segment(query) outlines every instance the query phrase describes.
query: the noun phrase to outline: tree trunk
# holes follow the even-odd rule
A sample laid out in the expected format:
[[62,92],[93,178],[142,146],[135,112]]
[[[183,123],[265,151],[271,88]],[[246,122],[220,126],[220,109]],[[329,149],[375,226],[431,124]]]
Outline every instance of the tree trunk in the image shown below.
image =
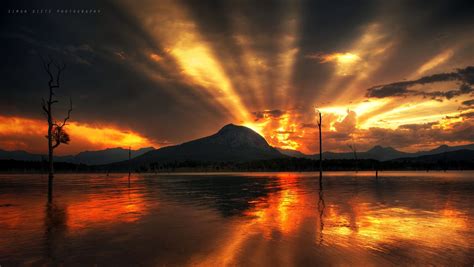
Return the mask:
[[319,181],[320,185],[320,189],[322,186],[322,128],[321,130],[322,124],[322,116],[320,112],[319,113],[319,121],[318,125],[319,131],[319,146],[320,154],[319,152],[320,158],[319,165],[320,179]]
[[50,92],[50,100],[48,103],[48,156],[48,201],[51,202],[53,197],[53,183],[54,173],[53,154],[52,133],[53,124],[52,120],[51,109],[51,98],[52,96]]

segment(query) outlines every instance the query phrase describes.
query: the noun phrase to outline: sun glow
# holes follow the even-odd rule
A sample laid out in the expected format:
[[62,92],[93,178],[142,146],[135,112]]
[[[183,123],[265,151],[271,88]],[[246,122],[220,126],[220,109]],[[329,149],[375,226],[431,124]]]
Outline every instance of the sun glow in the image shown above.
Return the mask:
[[[143,9],[136,10],[137,16],[144,19],[144,22],[151,31],[152,36],[164,47],[163,52],[174,60],[182,74],[183,81],[188,83],[196,90],[204,90],[203,96],[211,96],[220,107],[228,112],[231,117],[236,121],[250,121],[250,114],[247,110],[239,95],[235,90],[231,81],[228,77],[223,66],[214,54],[211,46],[200,33],[196,24],[190,17],[186,9],[176,1],[165,1],[157,5],[149,7],[157,12],[143,14]],[[151,59],[155,61],[159,61],[157,57],[152,55]]]
[[[135,132],[110,126],[102,126],[72,121],[66,125],[65,129],[71,137],[71,141],[69,145],[64,145],[59,147],[61,153],[66,153],[79,152],[85,149],[89,149],[96,150],[114,147],[129,147],[138,148],[152,146],[157,146],[151,140]],[[44,153],[46,145],[46,141],[44,137],[47,130],[47,126],[46,122],[42,120],[19,117],[10,117],[0,116],[0,137],[2,137],[0,144],[3,148],[11,150],[18,149],[23,149],[37,153]]]

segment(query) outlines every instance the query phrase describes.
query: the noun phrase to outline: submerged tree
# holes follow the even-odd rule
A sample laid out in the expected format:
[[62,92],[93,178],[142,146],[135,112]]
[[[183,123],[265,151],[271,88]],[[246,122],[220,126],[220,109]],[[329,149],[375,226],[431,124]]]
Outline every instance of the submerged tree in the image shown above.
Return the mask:
[[358,165],[357,150],[355,145],[354,142],[352,144],[348,144],[349,149],[350,149],[353,154],[355,162],[355,171],[357,174],[358,170]]
[[320,188],[322,185],[322,115],[321,111],[316,109],[316,111],[319,117],[317,120],[317,123],[319,131],[319,166],[320,178],[319,183],[320,181]]
[[66,117],[61,121],[56,121],[53,112],[52,108],[54,104],[59,102],[55,97],[54,89],[59,88],[60,86],[60,77],[65,68],[64,64],[61,65],[56,63],[53,59],[49,58],[47,61],[42,59],[44,69],[49,77],[48,85],[49,89],[49,94],[48,99],[42,99],[42,108],[47,118],[48,128],[46,137],[48,141],[48,198],[51,202],[52,196],[54,171],[53,158],[55,149],[62,144],[68,144],[70,140],[68,133],[64,129],[72,111],[72,101],[70,98],[69,108]]

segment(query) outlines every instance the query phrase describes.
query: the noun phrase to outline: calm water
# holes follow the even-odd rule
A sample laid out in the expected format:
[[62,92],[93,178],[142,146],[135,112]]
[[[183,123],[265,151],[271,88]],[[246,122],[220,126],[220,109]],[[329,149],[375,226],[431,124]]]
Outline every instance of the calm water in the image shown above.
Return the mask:
[[321,265],[344,266],[431,265],[474,266],[474,172],[425,173],[384,172],[377,182],[372,173],[327,173],[320,191],[317,174],[283,173],[132,175],[129,185],[128,176],[95,174],[56,175],[54,203],[47,205],[46,187],[47,177],[43,175],[0,175],[0,263],[2,267],[24,265],[135,266],[196,266],[307,266]]

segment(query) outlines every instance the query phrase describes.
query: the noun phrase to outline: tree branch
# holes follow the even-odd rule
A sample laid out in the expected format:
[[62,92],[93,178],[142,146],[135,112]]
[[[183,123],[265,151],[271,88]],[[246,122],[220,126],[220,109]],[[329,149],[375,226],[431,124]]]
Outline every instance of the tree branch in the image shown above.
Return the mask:
[[48,75],[50,79],[49,78],[48,84],[51,90],[53,81],[54,80],[53,75],[51,71],[51,64],[53,64],[53,60],[48,56],[48,61],[47,61],[42,57],[40,56],[41,59],[43,64],[43,67],[45,71]]
[[44,98],[42,98],[42,107],[43,111],[47,114],[49,114],[49,112],[46,106],[46,100],[45,102]]

